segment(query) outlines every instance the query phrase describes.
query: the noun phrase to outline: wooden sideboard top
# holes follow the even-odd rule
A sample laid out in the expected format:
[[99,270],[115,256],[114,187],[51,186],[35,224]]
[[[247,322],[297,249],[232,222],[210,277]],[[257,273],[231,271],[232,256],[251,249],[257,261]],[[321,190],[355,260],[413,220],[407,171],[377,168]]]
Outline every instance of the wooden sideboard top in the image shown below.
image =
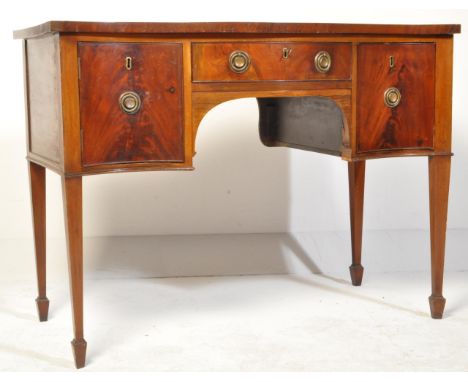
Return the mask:
[[78,33],[82,34],[91,33],[137,34],[261,34],[313,35],[317,34],[340,35],[356,34],[377,35],[450,35],[461,32],[461,26],[456,24],[423,25],[367,24],[305,23],[275,23],[253,22],[200,22],[178,23],[132,22],[89,22],[67,21],[50,21],[30,28],[14,31],[14,38],[19,39],[33,38],[49,33]]

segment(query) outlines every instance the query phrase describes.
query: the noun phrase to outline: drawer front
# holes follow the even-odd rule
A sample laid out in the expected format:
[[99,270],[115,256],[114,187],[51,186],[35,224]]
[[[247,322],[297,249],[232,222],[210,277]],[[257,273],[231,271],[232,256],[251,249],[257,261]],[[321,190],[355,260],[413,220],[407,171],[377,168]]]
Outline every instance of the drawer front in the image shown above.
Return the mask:
[[183,92],[182,79],[182,45],[175,43],[108,43],[80,42],[79,47],[80,69],[80,98],[82,141],[82,165],[87,166],[103,164],[161,161],[168,162],[184,162],[184,157],[182,96]]
[[358,77],[357,90],[358,94],[357,117],[357,148],[359,152],[395,149],[429,149],[433,147],[434,112],[435,94],[435,45],[431,43],[391,43],[387,44],[361,44],[358,48]]
[[[351,57],[351,44],[345,43],[292,43],[288,42],[268,43],[252,43],[231,42],[227,43],[195,43],[191,46],[193,50],[192,63],[193,81],[216,81],[220,82],[231,81],[292,81],[325,80],[350,79],[352,62]],[[240,53],[249,61],[247,68],[242,67],[243,57],[239,57],[241,68],[231,67],[237,63],[235,55]],[[331,65],[326,69],[327,59]],[[318,61],[318,69],[316,65],[316,56]]]

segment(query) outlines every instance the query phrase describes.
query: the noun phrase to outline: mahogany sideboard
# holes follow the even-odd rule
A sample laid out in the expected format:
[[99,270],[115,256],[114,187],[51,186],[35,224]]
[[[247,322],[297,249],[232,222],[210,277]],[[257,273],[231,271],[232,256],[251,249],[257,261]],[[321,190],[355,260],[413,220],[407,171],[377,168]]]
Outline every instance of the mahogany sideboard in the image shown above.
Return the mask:
[[40,321],[47,321],[49,302],[46,292],[45,168],[58,172],[62,180],[74,333],[72,348],[77,369],[85,365],[86,344],[83,328],[83,265],[82,176],[113,172],[159,170],[192,170],[197,128],[205,114],[217,104],[238,98],[256,97],[259,107],[259,136],[264,145],[289,147],[337,156],[348,162],[352,262],[350,268],[352,285],[360,286],[363,274],[361,259],[365,166],[367,159],[395,157],[428,156],[429,175],[432,292],[429,301],[432,318],[442,318],[445,302],[442,291],[447,211],[451,156],[452,82],[453,34],[461,32],[460,25],[373,25],[274,23],[110,23],[51,21],[38,26],[14,32],[14,38],[23,39],[27,129],[27,158],[29,165],[38,288],[37,306]]

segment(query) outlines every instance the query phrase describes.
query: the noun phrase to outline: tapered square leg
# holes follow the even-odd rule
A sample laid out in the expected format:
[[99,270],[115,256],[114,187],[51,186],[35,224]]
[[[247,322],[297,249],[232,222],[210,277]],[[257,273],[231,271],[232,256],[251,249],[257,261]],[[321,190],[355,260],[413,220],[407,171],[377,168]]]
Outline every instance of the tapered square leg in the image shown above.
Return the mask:
[[80,340],[75,339],[71,341],[71,342],[73,354],[74,355],[75,367],[79,369],[79,368],[83,368],[85,365],[86,353],[87,343],[84,339],[80,339]]
[[356,286],[360,286],[362,282],[363,274],[364,269],[361,264],[362,235],[363,219],[364,188],[365,178],[365,161],[358,161],[354,162],[348,162],[349,197],[350,203],[350,219],[351,233],[352,255],[352,263],[349,268],[351,277],[352,285]]
[[450,176],[451,156],[434,156],[429,158],[429,191],[430,213],[431,262],[432,293],[429,299],[432,318],[438,319],[442,318],[445,305],[445,299],[442,294],[444,266],[447,213]]
[[36,301],[36,305],[39,319],[39,321],[43,322],[48,320],[49,301],[47,297],[39,297],[34,301]]
[[446,300],[443,296],[437,296],[431,295],[429,298],[429,303],[430,307],[431,317],[435,319],[440,319],[442,318]]
[[49,301],[46,295],[46,195],[45,168],[32,162],[29,162],[29,171],[33,226],[37,280],[38,290],[38,296],[36,300],[38,315],[40,321],[47,321],[48,317]]
[[72,342],[72,348],[76,367],[81,368],[85,366],[86,346],[86,342],[84,338],[83,321],[83,243],[82,220],[82,177],[68,177],[62,176],[62,182],[67,246],[71,296],[74,333],[74,338]]

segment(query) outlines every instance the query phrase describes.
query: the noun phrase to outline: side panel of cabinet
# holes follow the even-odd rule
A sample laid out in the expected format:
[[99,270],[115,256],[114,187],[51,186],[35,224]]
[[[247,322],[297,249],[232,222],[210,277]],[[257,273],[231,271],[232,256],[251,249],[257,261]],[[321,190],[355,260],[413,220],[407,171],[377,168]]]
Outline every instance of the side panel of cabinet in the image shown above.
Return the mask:
[[[82,162],[84,166],[118,163],[157,162],[184,162],[182,55],[182,43],[123,43],[79,42],[78,49],[80,72],[80,99],[82,142]],[[134,114],[125,113],[120,104],[121,95],[126,92],[135,92],[141,101],[140,109]]]
[[30,152],[48,161],[58,164],[62,162],[61,142],[60,137],[62,126],[61,99],[60,64],[59,53],[59,35],[49,35],[41,38],[25,40],[25,74],[28,114],[28,144]]
[[[357,62],[358,67],[357,90],[357,152],[364,152],[397,149],[433,149],[435,90],[435,43],[385,43],[375,44],[359,44]],[[390,107],[385,104],[384,95],[388,88],[397,88],[401,95],[400,103],[394,107]]]

